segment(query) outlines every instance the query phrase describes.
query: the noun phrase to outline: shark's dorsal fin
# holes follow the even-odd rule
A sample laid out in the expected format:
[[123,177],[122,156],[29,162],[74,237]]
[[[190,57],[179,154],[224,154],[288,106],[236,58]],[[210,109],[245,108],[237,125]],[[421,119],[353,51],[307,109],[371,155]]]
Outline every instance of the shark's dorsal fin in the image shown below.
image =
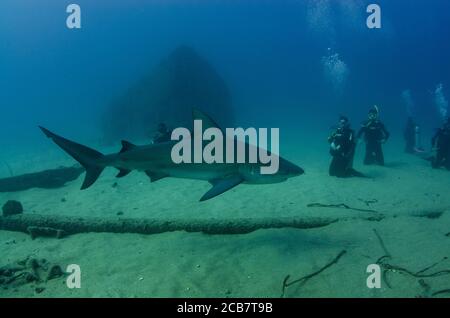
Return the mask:
[[122,153],[130,150],[136,147],[138,147],[130,142],[123,140],[121,141],[122,147],[119,153]]
[[236,174],[237,175],[232,175],[225,178],[210,180],[210,182],[213,186],[209,191],[204,194],[200,200],[201,201],[203,201],[208,200],[229,190],[233,188],[243,182],[244,180],[241,176]]
[[196,108],[193,108],[192,112],[193,118],[193,120],[201,120],[202,122],[202,126],[203,130],[205,130],[209,128],[216,128],[220,129],[219,125],[212,119],[207,115],[200,110]]

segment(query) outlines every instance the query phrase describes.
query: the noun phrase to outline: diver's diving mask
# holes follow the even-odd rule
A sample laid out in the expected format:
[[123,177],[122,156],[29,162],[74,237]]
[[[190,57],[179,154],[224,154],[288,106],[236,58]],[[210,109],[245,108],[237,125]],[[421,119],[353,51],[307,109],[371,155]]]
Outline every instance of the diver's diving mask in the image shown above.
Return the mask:
[[370,112],[368,116],[368,119],[372,121],[377,120],[378,118],[378,114],[375,112]]
[[343,129],[349,126],[349,120],[345,117],[344,116],[340,118],[339,121],[338,127],[341,129]]

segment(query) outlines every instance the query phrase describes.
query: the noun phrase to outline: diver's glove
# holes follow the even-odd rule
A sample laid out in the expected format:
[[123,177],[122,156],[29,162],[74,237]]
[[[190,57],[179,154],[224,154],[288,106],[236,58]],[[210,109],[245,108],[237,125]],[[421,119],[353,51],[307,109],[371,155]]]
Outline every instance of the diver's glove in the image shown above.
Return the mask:
[[340,149],[341,147],[340,145],[336,146],[336,145],[333,141],[330,146],[332,150],[336,151]]

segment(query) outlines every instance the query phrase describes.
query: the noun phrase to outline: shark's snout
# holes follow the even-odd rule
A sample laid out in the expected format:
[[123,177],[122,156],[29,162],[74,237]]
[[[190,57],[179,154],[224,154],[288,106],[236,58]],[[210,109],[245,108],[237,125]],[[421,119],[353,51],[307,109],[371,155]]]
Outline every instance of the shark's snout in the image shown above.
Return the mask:
[[287,174],[290,178],[291,177],[299,176],[305,173],[305,171],[300,167],[296,165],[291,163],[287,169]]
[[305,172],[302,168],[291,162],[287,160],[280,158],[280,167],[281,173],[279,173],[288,177],[293,177],[301,175],[305,173]]
[[298,176],[304,174],[305,172],[302,168],[295,165],[292,166],[294,166],[292,170],[291,169],[291,174],[295,175],[293,176]]

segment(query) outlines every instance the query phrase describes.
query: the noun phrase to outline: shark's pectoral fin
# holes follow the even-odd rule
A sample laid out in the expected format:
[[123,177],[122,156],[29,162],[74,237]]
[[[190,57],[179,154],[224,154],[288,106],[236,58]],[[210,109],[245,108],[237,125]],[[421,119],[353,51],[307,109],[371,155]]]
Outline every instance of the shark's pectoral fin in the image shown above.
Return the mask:
[[121,178],[127,175],[131,172],[131,170],[119,168],[119,172],[116,176],[117,178]]
[[205,201],[223,193],[229,190],[238,185],[244,181],[242,177],[239,175],[232,175],[232,176],[221,179],[216,179],[209,181],[211,182],[213,186],[209,191],[204,194],[200,200],[201,201]]
[[169,175],[164,173],[160,173],[154,172],[148,170],[144,172],[150,177],[151,182],[155,182],[161,179],[169,176]]

